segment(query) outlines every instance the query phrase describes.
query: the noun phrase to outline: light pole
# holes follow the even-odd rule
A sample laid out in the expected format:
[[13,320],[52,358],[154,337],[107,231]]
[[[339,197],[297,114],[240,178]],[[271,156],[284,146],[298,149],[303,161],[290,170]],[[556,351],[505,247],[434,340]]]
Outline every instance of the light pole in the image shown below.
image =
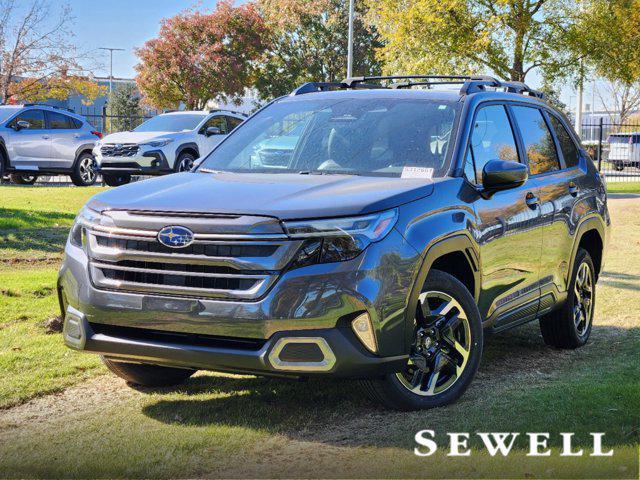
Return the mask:
[[348,32],[348,41],[347,64],[347,78],[351,78],[353,74],[353,31],[354,9],[354,0],[349,0],[349,9]]
[[113,52],[116,51],[124,51],[124,49],[119,48],[101,47],[98,49],[105,50],[106,50],[110,52],[110,64],[109,85],[109,94],[113,93],[112,92],[113,70]]

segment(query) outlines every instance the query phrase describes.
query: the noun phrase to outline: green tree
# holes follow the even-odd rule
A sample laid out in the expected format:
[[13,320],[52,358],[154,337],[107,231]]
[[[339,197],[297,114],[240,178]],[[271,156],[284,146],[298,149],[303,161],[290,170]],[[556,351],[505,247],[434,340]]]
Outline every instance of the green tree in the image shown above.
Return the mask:
[[535,69],[540,69],[545,77],[554,79],[574,75],[578,64],[578,56],[565,41],[565,34],[576,21],[576,2],[569,0],[403,0],[367,0],[370,10],[368,18],[378,29],[385,44],[378,52],[379,58],[385,62],[385,71],[391,73],[409,72],[455,74],[488,71],[505,79],[524,81],[529,73]]
[[203,12],[188,10],[173,17],[162,21],[159,36],[146,42],[136,53],[142,62],[136,66],[138,86],[144,97],[146,103],[158,108],[175,108],[182,102],[190,109],[203,109],[209,100],[225,100],[238,98],[252,82],[255,71],[254,66],[258,57],[263,51],[266,32],[263,22],[254,5],[250,3],[235,7],[228,1],[220,1],[212,12]]
[[[267,99],[286,94],[303,83],[310,81],[340,81],[346,76],[346,68],[348,29],[348,0],[258,0],[257,5],[269,28],[269,45],[259,63],[259,74],[256,78],[255,86],[262,98]],[[375,50],[383,45],[375,28],[363,21],[368,9],[362,1],[357,1],[354,23],[354,75],[372,75],[381,73],[381,61],[376,58]]]
[[116,87],[109,96],[107,106],[107,113],[110,117],[110,131],[126,131],[131,130],[140,123],[140,119],[142,116],[142,110],[140,107],[140,96],[135,86],[131,84],[126,84]]

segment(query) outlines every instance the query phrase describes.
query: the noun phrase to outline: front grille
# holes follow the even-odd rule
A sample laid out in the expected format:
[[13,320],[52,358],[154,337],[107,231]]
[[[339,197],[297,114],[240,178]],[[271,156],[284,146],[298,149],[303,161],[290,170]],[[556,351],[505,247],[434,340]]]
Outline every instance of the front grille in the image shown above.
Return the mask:
[[[157,216],[130,212],[112,214],[127,219],[126,227],[97,227],[87,230],[87,249],[92,282],[97,288],[151,294],[241,300],[254,300],[264,295],[277,279],[281,271],[288,265],[302,243],[290,240],[283,234],[265,235],[251,235],[252,226],[247,227],[247,231],[227,234],[223,232],[237,227],[238,218],[210,217],[205,216],[193,218],[183,215],[157,220]],[[158,242],[157,235],[160,225],[183,225],[194,231],[194,243],[184,248],[170,248]],[[262,218],[254,220],[259,227],[266,221]],[[217,230],[211,231],[215,222]]]
[[110,157],[132,157],[136,155],[139,150],[139,146],[136,144],[106,144],[101,147],[101,152],[103,156]]
[[[193,244],[180,250],[179,253],[193,255],[201,255],[213,257],[254,257],[259,258],[272,256],[279,247],[276,245],[268,245],[262,244],[258,245],[244,244],[231,245],[201,244]],[[134,240],[99,236],[96,242],[101,246],[123,250],[128,250],[144,252],[167,253],[177,253],[175,249],[163,245],[156,241]]]

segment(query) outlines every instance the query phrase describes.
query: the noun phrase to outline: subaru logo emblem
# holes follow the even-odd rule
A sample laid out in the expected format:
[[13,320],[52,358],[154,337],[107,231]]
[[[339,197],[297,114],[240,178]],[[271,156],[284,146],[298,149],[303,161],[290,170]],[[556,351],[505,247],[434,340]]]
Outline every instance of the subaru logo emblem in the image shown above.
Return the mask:
[[117,144],[116,143],[115,148],[119,149],[123,147],[123,144]]
[[159,242],[164,245],[171,248],[183,248],[192,244],[194,239],[194,235],[192,231],[185,227],[177,226],[167,226],[160,230],[157,237]]

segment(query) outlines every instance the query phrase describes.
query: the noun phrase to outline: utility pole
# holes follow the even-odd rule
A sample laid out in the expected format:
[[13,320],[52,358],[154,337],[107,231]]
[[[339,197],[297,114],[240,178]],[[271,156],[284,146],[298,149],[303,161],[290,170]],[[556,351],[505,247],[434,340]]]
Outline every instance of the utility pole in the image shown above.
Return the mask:
[[578,134],[581,139],[582,137],[582,124],[583,102],[583,85],[584,81],[582,63],[581,59],[580,66],[580,72],[581,72],[577,89],[577,98],[575,114],[575,130]]
[[353,32],[354,10],[354,0],[349,0],[349,8],[348,31],[348,42],[347,65],[347,78],[351,78],[353,75]]
[[109,85],[109,94],[113,93],[112,92],[113,72],[113,52],[116,51],[124,51],[124,49],[120,48],[101,47],[98,49],[105,50],[106,50],[110,52],[110,64]]

